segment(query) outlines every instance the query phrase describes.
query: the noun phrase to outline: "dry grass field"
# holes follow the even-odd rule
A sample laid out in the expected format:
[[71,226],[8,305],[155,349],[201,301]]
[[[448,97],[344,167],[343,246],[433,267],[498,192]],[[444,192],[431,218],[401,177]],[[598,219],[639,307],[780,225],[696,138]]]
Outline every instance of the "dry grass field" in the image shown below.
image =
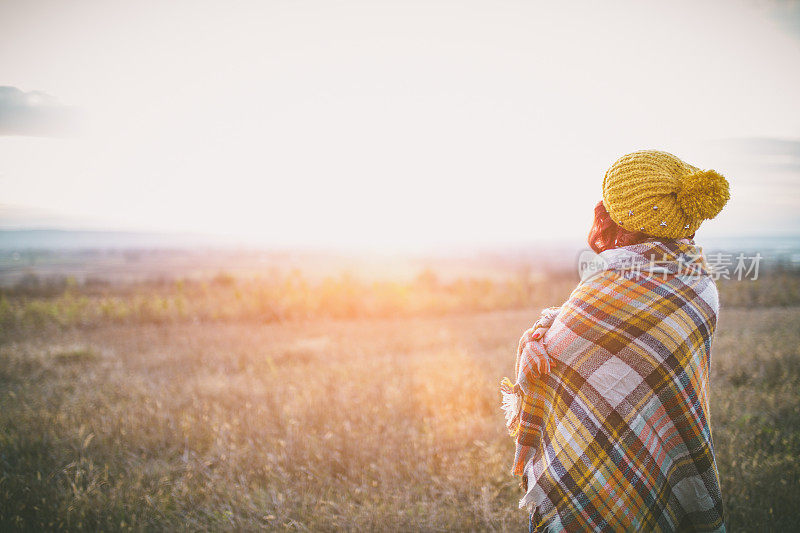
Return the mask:
[[[538,314],[538,306],[524,309],[384,318],[295,318],[287,321],[239,320],[121,320],[59,325],[7,317],[0,341],[0,530],[250,530],[255,529],[326,530],[525,530],[525,513],[516,507],[520,489],[509,473],[513,442],[504,431],[497,388],[500,377],[511,374],[517,337]],[[712,353],[712,424],[730,531],[790,531],[800,525],[800,309],[797,305],[724,308]],[[6,309],[23,309],[27,304],[10,298]]]

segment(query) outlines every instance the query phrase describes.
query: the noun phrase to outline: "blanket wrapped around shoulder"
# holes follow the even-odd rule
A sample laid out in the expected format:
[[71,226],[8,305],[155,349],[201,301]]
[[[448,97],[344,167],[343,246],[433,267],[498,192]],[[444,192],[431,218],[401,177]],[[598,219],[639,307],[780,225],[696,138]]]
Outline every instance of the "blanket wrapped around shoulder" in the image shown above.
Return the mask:
[[517,442],[513,473],[524,476],[527,491],[519,506],[535,505],[545,531],[724,531],[722,500],[710,429],[709,390],[710,350],[719,307],[717,290],[700,248],[687,238],[675,241],[649,242],[601,252],[604,269],[583,280],[556,313],[546,313],[538,323],[547,331],[518,355],[515,384],[506,378],[501,385],[509,430]]

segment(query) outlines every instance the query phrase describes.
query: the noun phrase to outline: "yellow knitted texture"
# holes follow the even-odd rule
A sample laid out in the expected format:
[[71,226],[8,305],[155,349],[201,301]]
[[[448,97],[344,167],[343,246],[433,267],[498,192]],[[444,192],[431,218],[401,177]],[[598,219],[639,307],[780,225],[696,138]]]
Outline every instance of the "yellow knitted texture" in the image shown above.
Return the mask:
[[686,163],[670,153],[653,150],[643,150],[623,156],[608,169],[603,180],[603,202],[612,219],[624,229],[642,232],[652,236],[667,238],[687,237],[695,233],[703,220],[714,218],[730,198],[728,181],[714,170],[702,170]]

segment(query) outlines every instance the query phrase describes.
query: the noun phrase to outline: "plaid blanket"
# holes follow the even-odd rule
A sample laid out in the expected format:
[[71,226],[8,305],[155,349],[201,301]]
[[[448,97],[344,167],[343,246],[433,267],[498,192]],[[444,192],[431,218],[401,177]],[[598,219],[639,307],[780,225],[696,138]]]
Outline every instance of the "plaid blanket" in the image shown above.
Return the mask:
[[546,531],[674,531],[679,530],[724,531],[722,500],[710,429],[709,392],[710,349],[719,307],[717,290],[700,248],[687,239],[675,241],[651,242],[609,250],[600,254],[606,268],[583,280],[560,308],[546,310],[532,330],[536,331],[518,354],[515,384],[506,378],[501,385],[509,429],[517,442],[513,473],[522,476],[528,489],[519,506],[534,505]]

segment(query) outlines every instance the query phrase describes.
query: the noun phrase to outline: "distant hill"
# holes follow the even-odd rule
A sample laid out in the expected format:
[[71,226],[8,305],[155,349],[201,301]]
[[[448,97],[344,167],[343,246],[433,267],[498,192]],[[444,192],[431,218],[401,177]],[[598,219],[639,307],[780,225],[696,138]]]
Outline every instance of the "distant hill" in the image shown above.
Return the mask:
[[[195,233],[170,233],[123,231],[48,229],[0,229],[0,251],[107,249],[167,249],[228,248],[268,249],[275,248],[264,244],[259,245],[241,238]],[[800,235],[769,235],[765,236],[712,237],[706,238],[700,237],[697,242],[708,252],[715,250],[731,250],[771,252],[800,252]],[[543,253],[571,253],[586,246],[581,241],[573,240],[566,242],[520,243],[514,246],[503,245],[493,249],[478,246],[473,252],[489,252],[516,255],[535,249],[535,255],[540,258]],[[458,255],[470,251],[468,246],[458,246],[440,255]],[[338,252],[347,253],[344,249]]]
[[[237,276],[267,276],[284,275],[296,269],[311,280],[346,274],[361,279],[412,279],[429,270],[442,280],[479,278],[484,279],[508,279],[523,276],[568,275],[577,277],[577,259],[580,252],[589,248],[579,241],[561,242],[522,243],[491,248],[467,247],[434,250],[423,253],[381,253],[374,250],[291,248],[249,243],[237,237],[229,238],[214,235],[121,231],[37,229],[0,229],[0,287],[12,286],[30,274],[42,279],[60,279],[68,276],[78,280],[130,281],[151,279],[212,278],[222,272]],[[720,250],[732,255],[744,251],[749,258],[760,252],[765,264],[790,264],[800,269],[800,237],[781,236],[727,239],[699,239],[708,255]]]
[[116,231],[86,230],[81,231],[50,229],[17,229],[13,230],[0,230],[0,250],[8,251],[34,249],[69,250],[92,248],[97,249],[167,248],[191,248],[199,246],[218,247],[234,247],[241,244],[238,240],[215,236],[199,234],[186,234]]

